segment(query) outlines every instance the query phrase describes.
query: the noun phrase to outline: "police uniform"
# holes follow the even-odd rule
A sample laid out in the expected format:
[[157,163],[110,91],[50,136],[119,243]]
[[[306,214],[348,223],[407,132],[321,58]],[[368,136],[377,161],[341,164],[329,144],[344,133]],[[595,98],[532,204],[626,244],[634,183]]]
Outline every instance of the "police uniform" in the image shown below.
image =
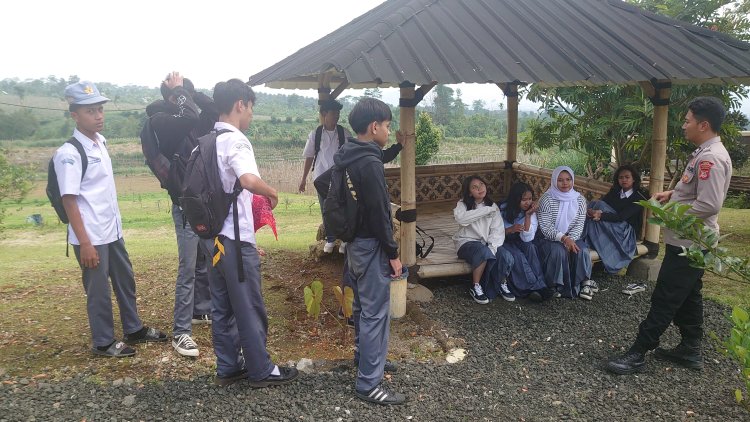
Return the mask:
[[[635,346],[642,351],[651,350],[659,346],[659,338],[672,322],[679,328],[684,343],[699,348],[703,334],[702,277],[705,271],[691,267],[687,258],[679,255],[682,251],[681,247],[690,247],[692,242],[678,237],[673,231],[666,230],[664,235],[665,241],[665,255],[651,300],[651,307],[645,320],[640,324]],[[694,151],[690,157],[686,168],[671,197],[671,201],[693,206],[689,213],[703,219],[704,223],[718,233],[718,215],[728,190],[732,172],[731,158],[718,136],[707,141]]]
[[[241,256],[244,274],[244,282],[239,281],[237,261],[238,253],[235,241],[233,212],[231,208],[219,234],[215,239],[202,239],[204,249],[211,256],[212,264],[208,269],[209,283],[212,302],[212,339],[217,362],[217,377],[228,378],[247,369],[247,377],[252,381],[263,380],[271,375],[275,368],[266,349],[268,322],[261,286],[260,260],[256,247],[252,206],[252,193],[243,189],[237,201]],[[252,146],[249,141],[237,128],[228,123],[218,122],[214,125],[216,130],[228,129],[232,132],[219,135],[216,140],[217,160],[221,182],[225,191],[230,193],[237,178],[248,173],[260,177]]]
[[[142,329],[143,325],[137,314],[135,284],[132,266],[122,238],[122,222],[118,205],[111,160],[107,150],[105,137],[97,133],[96,140],[90,139],[75,128],[73,135],[81,144],[86,152],[88,164],[85,176],[81,178],[82,169],[81,156],[76,148],[69,143],[65,143],[56,151],[53,160],[61,195],[75,195],[85,230],[100,259],[99,264],[94,268],[82,268],[82,279],[87,298],[87,310],[94,347],[102,347],[112,344],[114,340],[113,317],[110,288],[108,278],[112,279],[112,283],[118,303],[123,330],[125,334],[135,333]],[[70,242],[73,246],[76,257],[80,263],[80,243],[71,225],[68,228]]]

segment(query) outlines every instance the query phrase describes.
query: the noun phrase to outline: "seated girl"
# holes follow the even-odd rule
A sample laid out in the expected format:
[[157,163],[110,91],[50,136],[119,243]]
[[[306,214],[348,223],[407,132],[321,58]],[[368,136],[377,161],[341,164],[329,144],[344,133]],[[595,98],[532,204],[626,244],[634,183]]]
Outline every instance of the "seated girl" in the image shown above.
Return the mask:
[[598,252],[599,256],[606,271],[613,274],[618,272],[629,264],[636,251],[636,240],[641,234],[643,209],[637,202],[641,200],[648,200],[648,194],[640,189],[640,174],[631,165],[622,165],[615,171],[613,185],[609,192],[600,200],[591,202],[588,207],[587,215],[589,218],[586,223],[585,238],[589,246]]
[[538,255],[536,246],[533,242],[538,226],[536,212],[538,204],[533,201],[533,192],[526,183],[516,182],[510,189],[507,200],[499,207],[503,217],[505,229],[505,240],[503,247],[514,257],[514,264],[508,277],[510,290],[517,297],[528,297],[531,301],[539,302],[552,296],[553,292],[547,288],[543,275],[542,266]]
[[470,295],[478,304],[487,304],[499,294],[507,301],[514,301],[515,298],[508,288],[505,281],[513,264],[513,257],[502,246],[505,238],[504,223],[497,206],[486,195],[487,190],[485,181],[478,176],[469,176],[462,182],[462,197],[454,210],[454,216],[460,228],[453,237],[458,257],[466,261],[472,268],[472,285],[470,289]]
[[570,167],[560,166],[553,171],[550,188],[540,197],[538,215],[540,229],[543,235],[538,244],[544,277],[549,286],[557,291],[557,295],[568,298],[580,297],[587,300],[591,300],[598,287],[594,281],[590,279],[592,264],[586,243],[582,238],[586,216],[586,200],[574,188],[574,172]]

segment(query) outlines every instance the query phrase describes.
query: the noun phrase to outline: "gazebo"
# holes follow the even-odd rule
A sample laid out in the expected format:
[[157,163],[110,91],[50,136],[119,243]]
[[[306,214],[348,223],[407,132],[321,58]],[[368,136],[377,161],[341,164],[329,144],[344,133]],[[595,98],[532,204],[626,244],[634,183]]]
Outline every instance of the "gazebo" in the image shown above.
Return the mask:
[[[320,100],[335,98],[347,88],[400,87],[400,130],[406,135],[400,168],[387,169],[386,175],[393,202],[400,205],[402,216],[400,227],[400,254],[403,264],[422,277],[447,276],[468,273],[468,266],[456,259],[452,244],[444,238],[453,233],[447,218],[434,224],[458,198],[461,178],[476,172],[487,178],[494,198],[502,198],[515,180],[526,181],[539,193],[548,187],[551,171],[517,162],[518,86],[530,84],[552,87],[639,84],[654,105],[650,192],[663,191],[666,156],[667,118],[672,84],[750,84],[750,45],[730,36],[652,13],[618,0],[389,0],[274,65],[250,77],[249,84],[291,89],[317,89]],[[462,165],[415,166],[415,106],[437,84],[476,83],[496,85],[507,97],[508,130],[505,162]],[[426,258],[418,260],[415,252],[416,220],[436,238],[435,250]],[[657,256],[660,227],[648,224],[640,255]],[[576,187],[589,197],[604,193],[610,185],[577,176]]]

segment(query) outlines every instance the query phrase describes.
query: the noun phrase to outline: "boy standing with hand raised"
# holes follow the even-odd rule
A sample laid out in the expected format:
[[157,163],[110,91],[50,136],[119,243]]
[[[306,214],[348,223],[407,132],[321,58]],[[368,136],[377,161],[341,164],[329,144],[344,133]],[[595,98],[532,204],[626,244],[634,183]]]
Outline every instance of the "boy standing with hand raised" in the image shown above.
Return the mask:
[[349,123],[358,136],[344,144],[334,157],[334,163],[341,168],[346,168],[355,192],[358,205],[358,221],[355,232],[355,239],[345,246],[354,291],[355,357],[358,367],[355,393],[358,398],[373,403],[387,405],[404,403],[406,398],[403,394],[390,391],[382,382],[388,347],[390,322],[389,309],[391,279],[401,277],[402,265],[398,255],[398,246],[394,240],[389,198],[384,173],[382,148],[387,144],[390,133],[391,111],[387,104],[374,98],[363,98],[355,106],[349,115]]

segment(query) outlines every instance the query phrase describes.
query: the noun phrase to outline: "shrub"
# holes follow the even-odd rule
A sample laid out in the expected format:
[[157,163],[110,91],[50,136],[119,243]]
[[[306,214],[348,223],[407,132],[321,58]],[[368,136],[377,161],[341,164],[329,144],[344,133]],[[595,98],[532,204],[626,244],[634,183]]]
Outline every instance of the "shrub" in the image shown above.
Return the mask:
[[430,159],[439,151],[440,142],[443,136],[442,131],[438,127],[434,125],[429,114],[424,112],[420,112],[416,125],[416,154],[415,161],[416,165],[424,165],[428,163]]

